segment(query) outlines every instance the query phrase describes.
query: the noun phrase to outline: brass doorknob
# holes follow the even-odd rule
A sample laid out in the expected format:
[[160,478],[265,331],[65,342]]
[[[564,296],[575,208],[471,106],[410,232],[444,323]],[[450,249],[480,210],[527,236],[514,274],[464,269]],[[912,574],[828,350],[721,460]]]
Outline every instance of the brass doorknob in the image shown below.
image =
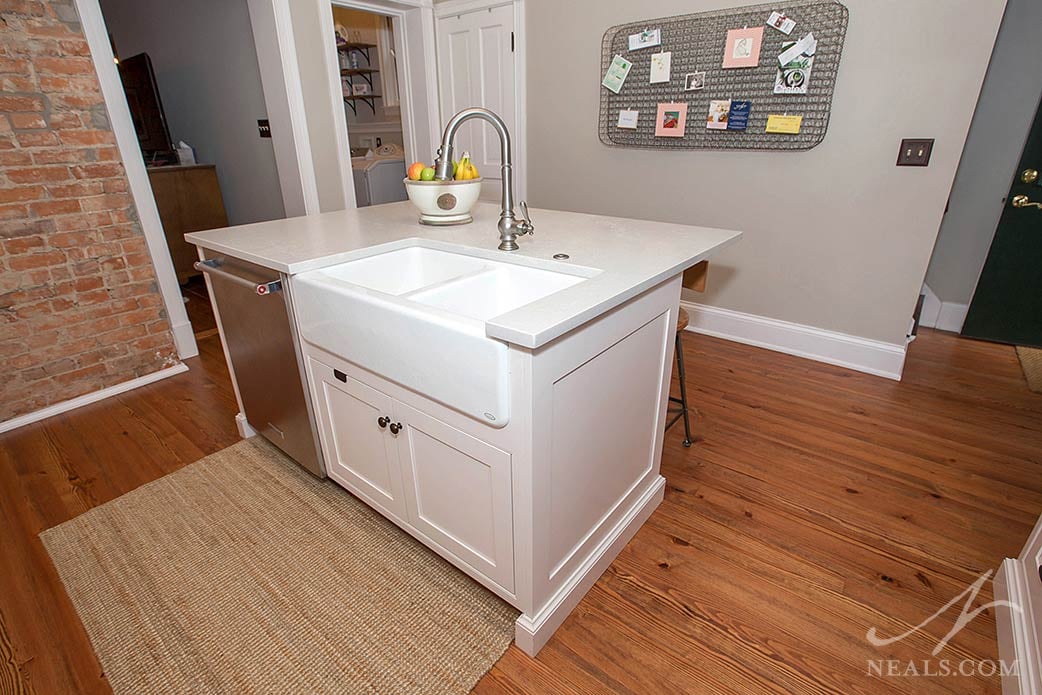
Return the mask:
[[1038,180],[1039,176],[1039,171],[1030,168],[1023,171],[1020,178],[1022,182],[1026,184],[1030,184],[1034,183]]
[[1035,207],[1037,208],[1042,209],[1042,203],[1032,201],[1025,195],[1015,195],[1012,200],[1012,207],[1017,208]]

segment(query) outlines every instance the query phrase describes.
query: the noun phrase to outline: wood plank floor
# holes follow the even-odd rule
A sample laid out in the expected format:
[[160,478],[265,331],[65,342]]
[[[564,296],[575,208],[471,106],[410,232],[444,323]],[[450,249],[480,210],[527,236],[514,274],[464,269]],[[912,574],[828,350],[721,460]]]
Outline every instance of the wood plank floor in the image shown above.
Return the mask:
[[[652,693],[860,692],[953,693],[999,692],[998,676],[878,677],[869,674],[868,660],[931,661],[997,659],[994,616],[990,608],[956,635],[936,659],[929,653],[952,627],[962,602],[902,642],[876,649],[864,637],[871,626],[883,637],[900,634],[933,614],[1004,557],[1017,555],[1042,507],[1042,395],[1028,392],[1012,349],[929,331],[911,346],[904,382],[899,383],[694,334],[684,335],[690,395],[697,411],[695,447],[683,449],[680,424],[668,434],[663,460],[667,499],[534,661],[512,647],[475,689],[480,694],[589,692]],[[185,374],[0,437],[0,692],[108,693],[103,672],[36,534],[236,441],[234,400],[216,336],[201,341],[202,354]],[[973,606],[993,599],[989,582]]]

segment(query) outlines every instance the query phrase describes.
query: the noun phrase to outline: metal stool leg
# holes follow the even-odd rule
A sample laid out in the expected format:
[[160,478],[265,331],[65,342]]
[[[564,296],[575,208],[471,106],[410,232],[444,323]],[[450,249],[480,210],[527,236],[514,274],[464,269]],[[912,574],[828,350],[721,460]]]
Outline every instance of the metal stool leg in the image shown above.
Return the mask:
[[686,379],[682,346],[681,331],[677,331],[676,335],[675,350],[677,358],[678,374],[680,383],[681,399],[681,410],[683,418],[685,431],[685,439],[682,444],[686,447],[692,446],[692,439],[689,418],[685,379]]

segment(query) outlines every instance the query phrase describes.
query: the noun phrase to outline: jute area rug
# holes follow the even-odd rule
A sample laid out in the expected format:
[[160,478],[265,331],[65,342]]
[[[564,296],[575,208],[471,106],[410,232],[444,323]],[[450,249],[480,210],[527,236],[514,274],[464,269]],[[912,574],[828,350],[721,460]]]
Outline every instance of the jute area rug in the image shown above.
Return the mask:
[[118,694],[183,693],[368,693],[467,693],[510,645],[517,612],[330,481],[315,480],[258,436],[212,455],[40,534],[83,622],[113,690]]
[[1042,349],[1036,348],[1018,346],[1016,350],[1029,387],[1031,391],[1042,393]]

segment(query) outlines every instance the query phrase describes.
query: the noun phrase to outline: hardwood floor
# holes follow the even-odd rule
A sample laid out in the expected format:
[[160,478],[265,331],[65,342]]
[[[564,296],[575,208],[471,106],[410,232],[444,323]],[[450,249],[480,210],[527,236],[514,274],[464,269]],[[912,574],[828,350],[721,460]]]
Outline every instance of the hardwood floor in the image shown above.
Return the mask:
[[[912,346],[902,384],[694,334],[683,337],[698,442],[685,450],[681,424],[669,432],[663,458],[667,499],[534,661],[513,646],[477,686],[477,694],[508,693],[999,692],[997,675],[880,677],[869,673],[869,661],[892,659],[918,668],[997,658],[993,610],[987,608],[933,658],[931,651],[953,626],[963,600],[905,640],[877,649],[865,639],[871,626],[884,638],[900,634],[928,618],[1004,557],[1017,555],[1042,507],[1042,396],[1028,391],[1012,348],[927,331]],[[37,533],[236,441],[234,399],[215,335],[200,342],[202,357],[190,360],[191,372],[0,437],[0,548],[0,692],[75,693],[109,692],[82,627],[39,541]],[[989,582],[972,606],[993,600]]]

